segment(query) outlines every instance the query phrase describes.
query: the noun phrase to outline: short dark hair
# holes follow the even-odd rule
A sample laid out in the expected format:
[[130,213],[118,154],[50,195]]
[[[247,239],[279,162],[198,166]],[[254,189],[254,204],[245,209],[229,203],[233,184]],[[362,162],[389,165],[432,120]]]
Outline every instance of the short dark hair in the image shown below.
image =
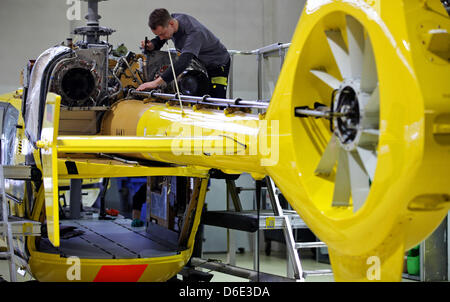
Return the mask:
[[153,11],[150,15],[148,24],[151,29],[154,30],[159,26],[166,27],[168,23],[172,18],[172,17],[167,10],[168,9],[162,8],[158,8]]

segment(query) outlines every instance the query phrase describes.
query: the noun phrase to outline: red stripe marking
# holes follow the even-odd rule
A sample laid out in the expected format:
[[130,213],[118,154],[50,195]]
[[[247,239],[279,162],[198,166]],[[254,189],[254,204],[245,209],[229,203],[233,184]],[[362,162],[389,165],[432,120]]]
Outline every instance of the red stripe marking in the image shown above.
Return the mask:
[[137,282],[145,270],[148,264],[144,264],[140,265],[108,265],[102,266],[95,278],[93,282]]

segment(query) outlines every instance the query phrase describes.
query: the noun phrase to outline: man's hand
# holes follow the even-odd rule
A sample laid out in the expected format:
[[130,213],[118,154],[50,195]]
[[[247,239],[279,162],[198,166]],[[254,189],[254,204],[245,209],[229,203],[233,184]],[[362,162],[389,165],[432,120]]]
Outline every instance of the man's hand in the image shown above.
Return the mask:
[[147,44],[145,44],[145,41],[141,41],[141,49],[143,50],[152,51],[154,48],[154,46],[150,40],[147,40]]
[[161,85],[165,84],[164,80],[160,77],[159,76],[156,80],[149,82],[144,83],[139,86],[136,90],[139,91],[152,90],[157,88]]

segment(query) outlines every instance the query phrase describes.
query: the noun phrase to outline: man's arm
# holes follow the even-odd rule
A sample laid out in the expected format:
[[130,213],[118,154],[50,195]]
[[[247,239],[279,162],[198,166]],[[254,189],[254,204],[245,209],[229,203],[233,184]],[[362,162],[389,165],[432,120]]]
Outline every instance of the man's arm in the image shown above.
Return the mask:
[[[184,52],[186,53],[182,53],[178,59],[174,64],[174,68],[176,76],[177,76],[183,72],[189,65],[194,56],[192,53],[188,53]],[[168,68],[161,76],[165,83],[169,83],[170,82],[174,79],[173,74],[172,68]]]
[[146,82],[140,85],[136,90],[139,91],[151,90],[156,89],[160,86],[166,83],[160,78],[162,77],[157,77],[156,79],[150,82]]
[[[173,73],[172,68],[168,68],[162,75],[153,81],[144,83],[137,88],[138,91],[150,90],[155,89],[164,84],[171,82],[173,79]],[[185,70],[189,65],[194,55],[190,53],[182,53],[179,58],[174,64],[175,74],[177,76]]]
[[[198,57],[201,47],[203,39],[204,38],[201,32],[197,31],[192,31],[187,34],[185,42],[183,47],[181,50],[181,54],[177,61],[174,64],[174,68],[176,76],[182,73],[189,65],[191,61],[194,57]],[[165,83],[169,83],[174,79],[171,67],[164,72],[161,76]]]
[[155,38],[150,41],[154,47],[152,50],[159,50],[163,47],[167,40],[163,40],[161,39],[157,36]]

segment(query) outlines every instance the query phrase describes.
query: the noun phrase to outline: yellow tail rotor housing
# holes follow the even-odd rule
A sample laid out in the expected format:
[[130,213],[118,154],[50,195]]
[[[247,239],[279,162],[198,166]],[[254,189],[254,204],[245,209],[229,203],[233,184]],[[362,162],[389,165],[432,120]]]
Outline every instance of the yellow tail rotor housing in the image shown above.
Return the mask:
[[[437,18],[439,29],[449,29],[450,21],[443,8],[439,13],[423,5],[434,1],[307,1],[267,113],[267,119],[280,121],[280,149],[284,150],[278,165],[266,168],[283,193],[319,238],[328,244],[337,279],[365,279],[366,261],[371,255],[380,257],[383,270],[388,262],[394,274],[385,273],[384,277],[401,278],[402,252],[420,242],[436,228],[447,214],[450,200],[450,188],[448,177],[450,162],[447,126],[450,109],[448,101],[449,86],[442,81],[450,76],[449,61],[440,60],[426,49],[424,39],[446,39],[441,37],[424,37],[420,26]],[[316,102],[334,113],[335,117],[326,119],[306,115],[296,116],[296,108],[313,108]],[[370,112],[375,112],[378,122],[373,122]],[[358,184],[365,173],[369,180]],[[364,139],[365,132],[377,137]],[[393,265],[392,254],[398,258]],[[336,151],[334,156],[327,146]]]

